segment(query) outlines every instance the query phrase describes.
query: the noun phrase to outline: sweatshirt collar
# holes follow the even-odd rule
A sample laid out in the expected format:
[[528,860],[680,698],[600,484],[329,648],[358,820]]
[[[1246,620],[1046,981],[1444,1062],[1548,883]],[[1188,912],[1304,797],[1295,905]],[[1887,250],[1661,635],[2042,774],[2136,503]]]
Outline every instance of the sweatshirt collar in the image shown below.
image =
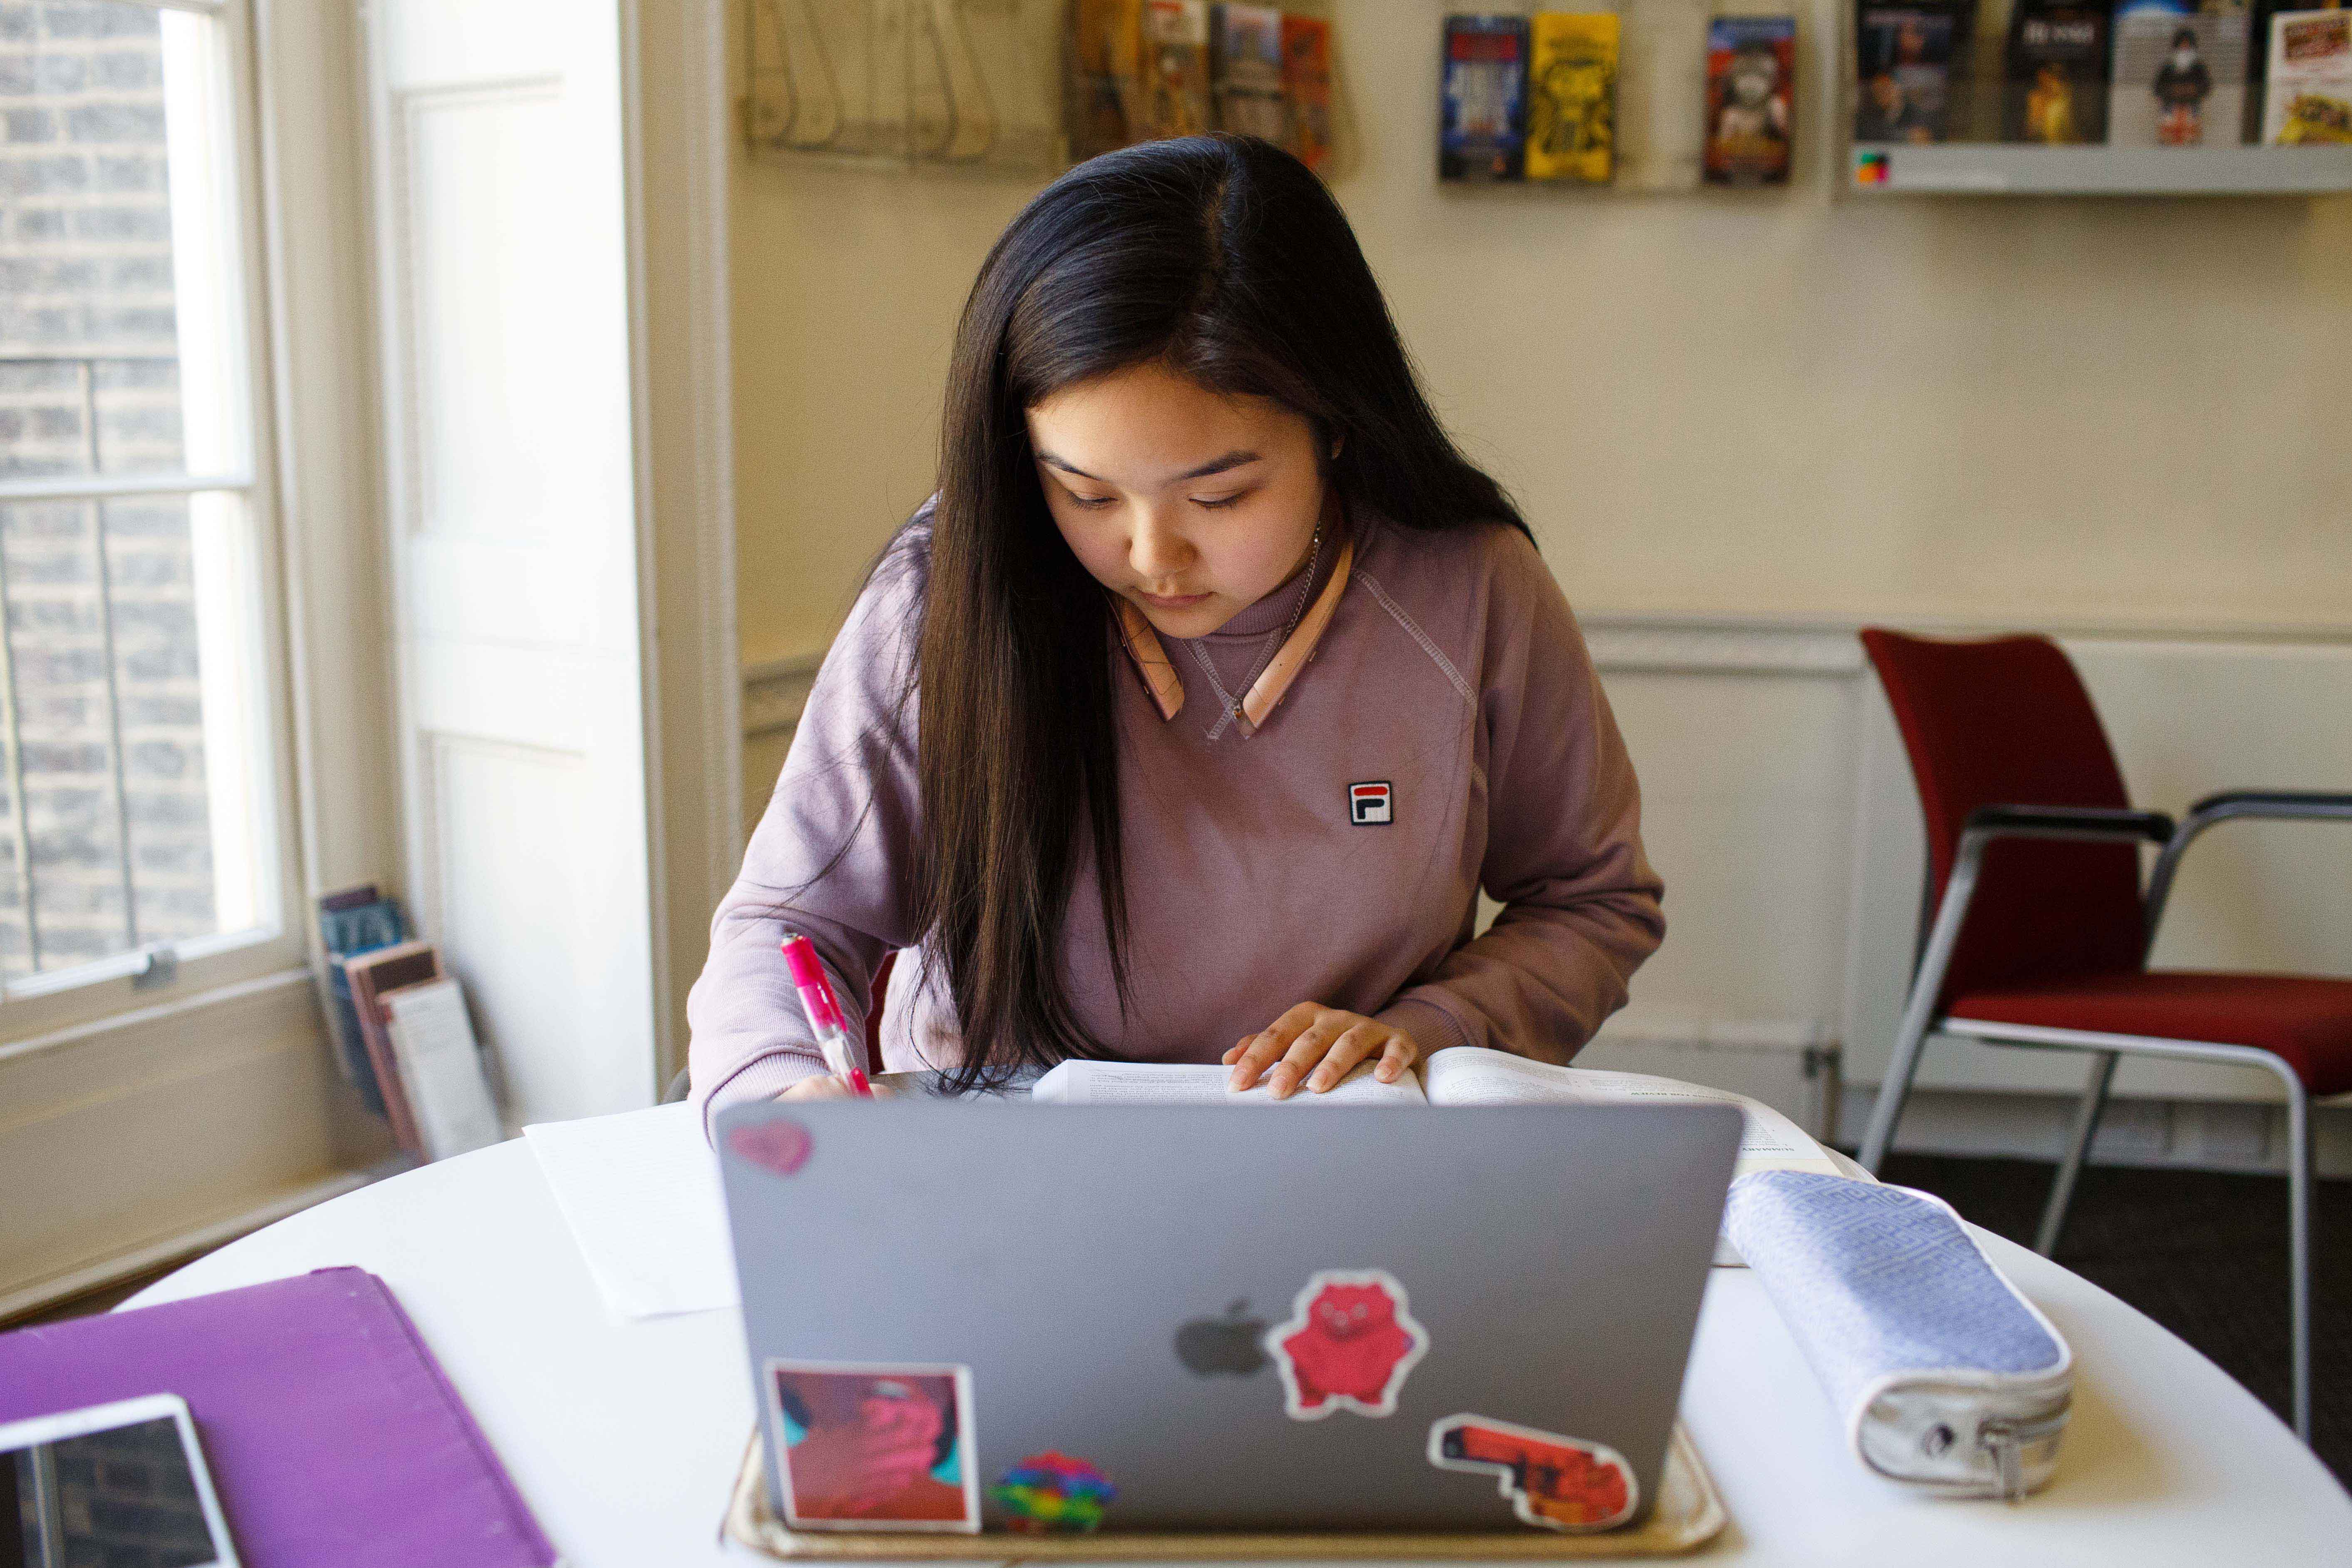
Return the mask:
[[[1351,531],[1342,538],[1337,562],[1323,588],[1294,630],[1242,699],[1236,717],[1244,736],[1252,735],[1286,695],[1300,669],[1309,661],[1339,602],[1350,575],[1354,542]],[[1126,597],[1112,595],[1124,647],[1163,721],[1173,721],[1185,703],[1183,686],[1148,619]]]

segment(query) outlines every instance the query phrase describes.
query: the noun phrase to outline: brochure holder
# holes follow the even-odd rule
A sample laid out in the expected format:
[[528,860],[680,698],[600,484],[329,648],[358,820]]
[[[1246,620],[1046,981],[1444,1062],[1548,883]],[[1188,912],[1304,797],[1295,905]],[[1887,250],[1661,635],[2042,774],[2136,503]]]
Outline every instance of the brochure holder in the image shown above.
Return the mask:
[[[1972,36],[1952,41],[1951,100],[1943,140],[1923,142],[1866,139],[1855,134],[1863,97],[1860,31],[1853,0],[1831,0],[1837,7],[1838,45],[1830,114],[1835,124],[1832,188],[1841,195],[1868,199],[1904,195],[2308,195],[2352,189],[2352,145],[2259,146],[2261,85],[2252,78],[2269,46],[2267,37],[2250,33],[2241,113],[2210,121],[2206,144],[2191,146],[2116,145],[2104,140],[2053,146],[2003,139],[2006,48],[2015,0],[1978,0]],[[2120,95],[2145,89],[2098,83],[2104,127],[2121,108]],[[2260,22],[2264,13],[2241,10],[2229,14]]]
[[753,160],[789,163],[809,158],[853,164],[929,168],[942,171],[1047,173],[1066,162],[1066,141],[1061,123],[1062,6],[1052,0],[740,0],[747,54],[741,132]]
[[[1827,100],[1818,92],[1817,10],[1787,0],[1522,0],[1509,4],[1453,7],[1486,15],[1530,16],[1544,11],[1614,14],[1620,18],[1619,58],[1614,105],[1614,168],[1605,184],[1558,179],[1449,184],[1446,188],[1486,199],[1498,193],[1529,193],[1523,200],[1629,194],[1725,193],[1736,198],[1782,195],[1804,182],[1813,163]],[[1796,19],[1790,178],[1766,184],[1711,184],[1702,176],[1707,117],[1709,24],[1718,18],[1788,15]],[[1429,46],[1433,72],[1440,42],[1433,20]]]

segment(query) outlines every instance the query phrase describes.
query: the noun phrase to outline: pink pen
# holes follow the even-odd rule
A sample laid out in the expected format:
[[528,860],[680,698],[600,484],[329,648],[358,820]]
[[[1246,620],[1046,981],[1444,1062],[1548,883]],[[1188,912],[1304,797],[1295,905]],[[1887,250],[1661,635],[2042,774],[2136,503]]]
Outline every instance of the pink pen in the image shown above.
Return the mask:
[[873,1098],[873,1090],[860,1061],[861,1053],[849,1036],[845,1020],[812,943],[803,934],[789,931],[780,947],[801,998],[807,1017],[832,1073],[845,1079],[858,1097]]

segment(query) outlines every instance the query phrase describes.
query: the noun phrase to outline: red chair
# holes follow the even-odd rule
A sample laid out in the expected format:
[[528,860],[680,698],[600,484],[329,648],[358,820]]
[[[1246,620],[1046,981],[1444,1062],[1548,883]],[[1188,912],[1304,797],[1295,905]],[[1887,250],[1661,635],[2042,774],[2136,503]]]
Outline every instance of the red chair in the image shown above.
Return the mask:
[[868,1071],[876,1073],[883,1072],[882,1058],[881,1028],[886,1006],[887,987],[899,955],[897,950],[885,954],[877,964],[870,984],[870,1001],[866,1025],[866,1042]]
[[[2071,662],[2053,642],[2038,636],[1948,643],[1873,628],[1861,632],[1904,739],[1924,813],[1929,861],[1927,896],[1933,908],[1891,1063],[1859,1154],[1874,1173],[1888,1150],[1926,1039],[1937,1032],[2011,1046],[2088,1051],[2095,1064],[2038,1232],[2037,1251],[2052,1253],[2120,1053],[2260,1067],[2284,1084],[2288,1110],[2293,1412],[2297,1434],[2310,1440],[2310,1098],[2352,1089],[2352,980],[2294,975],[2148,970],[2146,963],[2181,854],[2207,827],[2242,817],[2352,820],[2352,795],[2264,791],[2215,795],[2199,803],[2178,826],[2163,814],[2133,810],[2098,716]],[[2142,894],[2138,844],[2162,846]]]

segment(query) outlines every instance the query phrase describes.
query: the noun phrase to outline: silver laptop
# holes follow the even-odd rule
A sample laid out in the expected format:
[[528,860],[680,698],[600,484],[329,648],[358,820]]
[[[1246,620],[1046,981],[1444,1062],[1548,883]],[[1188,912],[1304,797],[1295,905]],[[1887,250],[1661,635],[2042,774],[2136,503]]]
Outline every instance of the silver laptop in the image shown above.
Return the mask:
[[716,1130],[773,1502],[793,1528],[906,1531],[1131,1529],[1597,1530],[1645,1518],[1655,1493],[1741,1126],[1727,1105],[1430,1109],[1099,1107],[905,1101],[742,1105],[721,1113]]

